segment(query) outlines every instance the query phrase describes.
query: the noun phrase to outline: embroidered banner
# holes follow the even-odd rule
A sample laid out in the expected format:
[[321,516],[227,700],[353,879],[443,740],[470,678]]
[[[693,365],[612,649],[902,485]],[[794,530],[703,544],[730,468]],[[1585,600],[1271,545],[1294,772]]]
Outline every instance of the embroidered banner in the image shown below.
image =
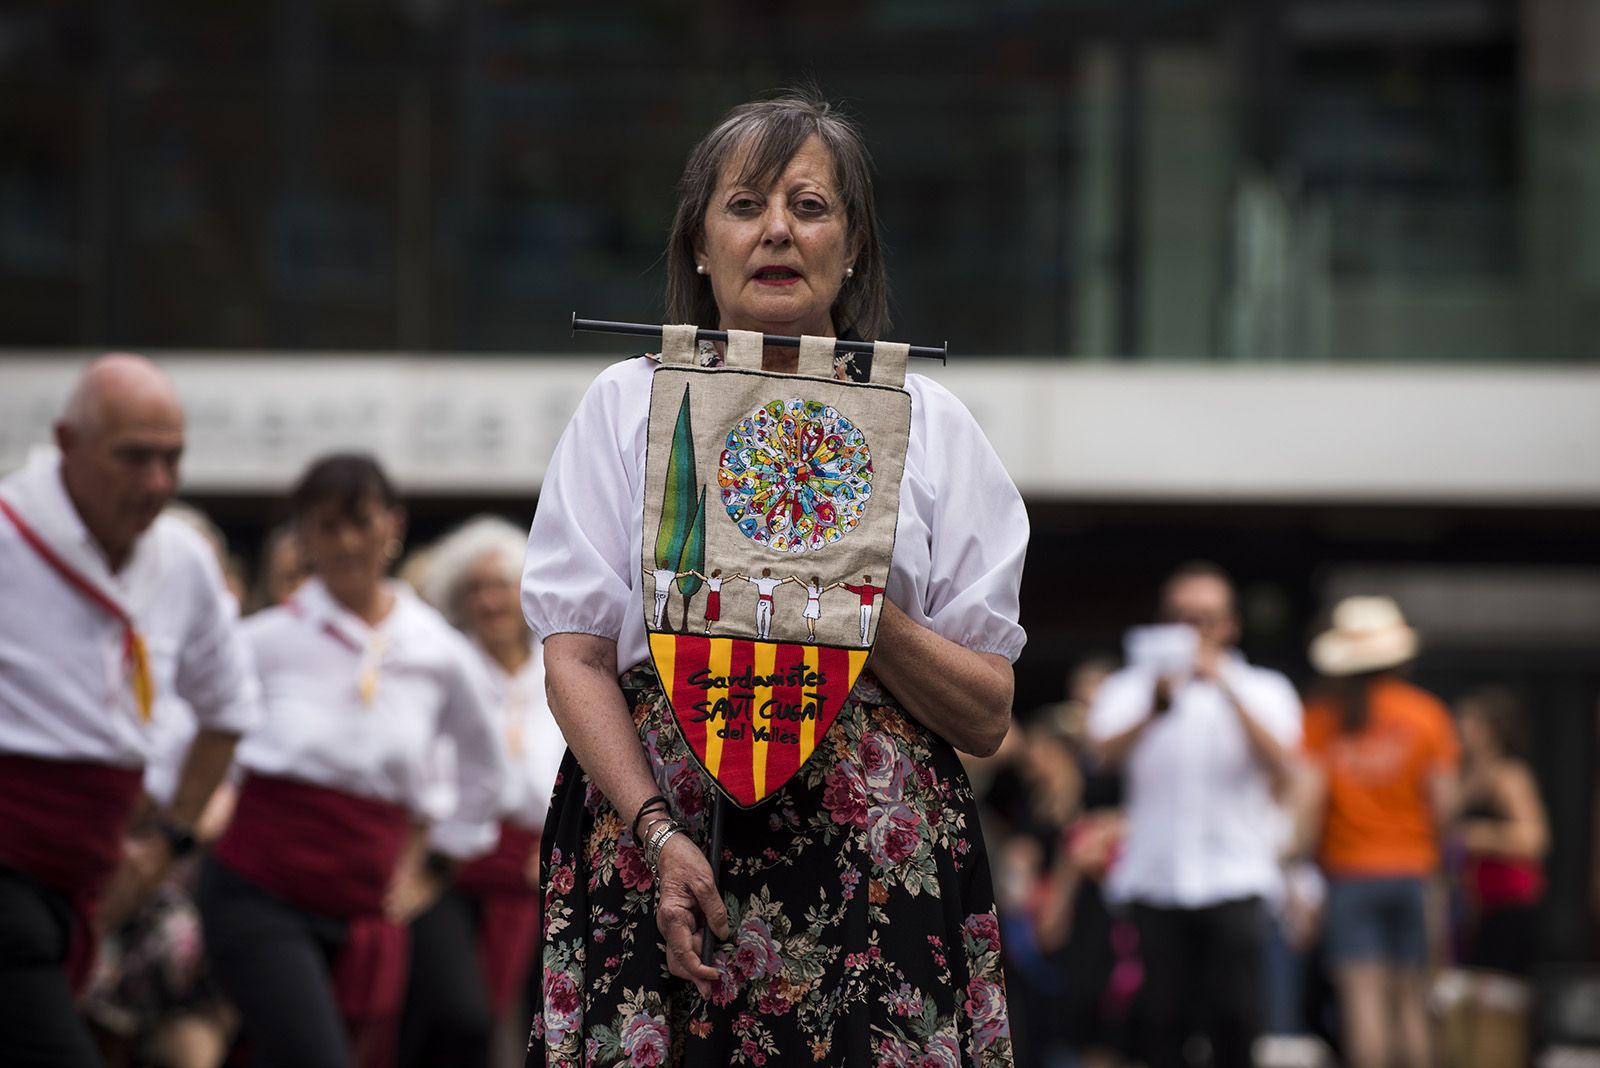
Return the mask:
[[875,344],[867,381],[851,381],[835,363],[833,338],[803,338],[797,375],[761,371],[761,334],[732,330],[722,367],[696,365],[693,325],[665,327],[662,362],[653,379],[646,464],[642,589],[652,659],[684,736],[706,771],[736,805],[752,807],[782,788],[819,746],[867,660],[875,635],[892,556],[911,406],[903,386],[906,345]]

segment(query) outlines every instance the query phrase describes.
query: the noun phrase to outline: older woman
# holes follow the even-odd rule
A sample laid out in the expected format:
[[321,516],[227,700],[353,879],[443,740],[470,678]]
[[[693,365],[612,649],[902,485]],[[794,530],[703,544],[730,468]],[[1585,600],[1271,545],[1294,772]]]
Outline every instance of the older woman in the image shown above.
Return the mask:
[[[679,732],[648,657],[640,569],[644,458],[653,360],[641,357],[614,365],[593,384],[552,457],[529,542],[522,604],[544,647],[550,704],[570,746],[546,826],[543,1004],[530,1057],[531,1064],[1012,1063],[991,885],[970,788],[955,751],[993,752],[1009,725],[1014,660],[1025,641],[1015,617],[1028,520],[1017,492],[969,412],[944,389],[914,374],[905,380],[914,404],[894,554],[872,661],[811,761],[761,808],[728,811],[719,884],[702,852],[713,791]],[[688,161],[668,251],[668,317],[679,321],[784,334],[878,337],[886,325],[886,285],[866,153],[855,129],[823,102],[792,96],[737,107],[696,147]],[[640,808],[659,793],[688,833],[667,838],[653,872],[639,849],[661,814]],[[794,372],[798,353],[774,347],[763,354],[766,371]],[[722,941],[710,961],[698,953],[703,923]]]
[[[491,1036],[523,992],[538,940],[538,839],[566,745],[545,701],[542,649],[532,640],[517,603],[526,536],[505,519],[482,515],[463,524],[430,549],[420,592],[471,640],[491,680],[492,705],[509,768],[496,848],[456,870],[450,889],[413,922],[411,968],[401,1036],[400,1068],[441,1064],[488,1065]],[[433,830],[436,846],[450,852],[459,830],[474,831],[447,820]]]

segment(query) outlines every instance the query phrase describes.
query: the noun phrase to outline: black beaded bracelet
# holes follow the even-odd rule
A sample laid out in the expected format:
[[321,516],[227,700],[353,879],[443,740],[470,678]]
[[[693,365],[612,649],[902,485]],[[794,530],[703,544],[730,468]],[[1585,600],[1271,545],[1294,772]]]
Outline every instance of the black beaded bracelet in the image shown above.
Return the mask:
[[637,843],[640,837],[640,823],[647,814],[653,811],[671,812],[668,801],[664,795],[656,795],[647,799],[640,807],[631,825],[632,836]]
[[431,850],[424,856],[423,867],[424,871],[435,878],[447,882],[453,878],[458,865],[455,859],[441,852]]

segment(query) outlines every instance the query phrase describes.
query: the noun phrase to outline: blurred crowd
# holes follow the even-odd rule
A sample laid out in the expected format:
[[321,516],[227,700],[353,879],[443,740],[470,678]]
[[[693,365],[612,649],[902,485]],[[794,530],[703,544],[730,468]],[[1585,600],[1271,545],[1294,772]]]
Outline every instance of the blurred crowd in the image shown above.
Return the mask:
[[[1174,574],[1157,609],[1162,624],[1128,635],[1128,663],[1109,655],[1086,658],[1066,676],[1064,700],[1019,715],[998,754],[968,762],[982,805],[1002,917],[1018,1063],[1039,1068],[1236,1064],[1242,1042],[1257,1064],[1489,1068],[1524,1063],[1546,821],[1523,745],[1526,712],[1511,691],[1493,686],[1462,696],[1451,709],[1403,677],[1417,640],[1390,599],[1357,597],[1335,605],[1311,656],[1325,674],[1302,698],[1276,673],[1249,666],[1238,649],[1232,585],[1220,569],[1197,563]],[[225,1064],[240,1022],[205,960],[192,862],[177,869],[154,896],[111,926],[82,1005],[110,1064],[197,1067]],[[530,648],[515,597],[521,533],[502,518],[481,516],[397,562],[397,575],[484,650]],[[312,571],[301,540],[289,525],[268,534],[251,576],[209,519],[177,503],[168,510],[206,537],[245,616],[288,603]],[[519,1064],[533,956],[520,958],[494,1020],[468,1005],[469,1029],[497,1028],[487,1063]],[[190,735],[178,731],[146,773],[149,793],[165,796]],[[213,843],[227,827],[237,789],[227,784],[213,796],[197,834]],[[406,1007],[407,1038],[424,1035],[441,1011],[419,987]],[[425,929],[439,911],[444,882],[421,890],[409,921]],[[1268,745],[1251,744],[1251,721]],[[538,885],[536,853],[526,883]]]
[[[104,913],[107,930],[80,1005],[109,1067],[192,1068],[249,1063],[251,1044],[236,1010],[207,957],[201,911],[195,901],[202,859],[196,854],[175,867],[155,892],[125,912],[112,900]],[[484,909],[494,907],[481,879],[462,878],[469,868],[423,850],[412,867],[419,879],[408,885],[398,880],[387,906],[409,925],[413,942],[395,1063],[405,1065],[521,1066],[538,972],[534,921],[494,927],[493,936],[521,943],[509,959],[480,944]],[[545,773],[530,784],[523,819],[537,828],[564,748],[544,703],[537,651],[522,619],[518,591],[525,533],[500,516],[472,516],[434,543],[416,546],[393,565],[399,581],[452,622],[495,670],[493,715],[505,727],[507,750],[536,749]],[[165,512],[200,533],[216,555],[229,593],[245,620],[273,608],[291,608],[314,567],[293,521],[272,529],[258,548],[253,572],[207,515],[184,503],[172,503]],[[146,771],[146,790],[154,799],[168,797],[193,730],[174,730]],[[214,845],[228,829],[238,797],[238,770],[216,791],[195,831],[202,847]],[[535,902],[539,871],[536,840],[522,850],[522,864],[511,879],[512,901]],[[434,786],[441,822],[449,821],[450,799],[440,779]],[[442,959],[464,949],[476,952],[465,964]],[[443,764],[450,760],[449,745],[439,738],[435,753]]]
[[1484,1068],[1528,1064],[1530,989],[1549,830],[1525,747],[1527,711],[1507,687],[1484,687],[1446,704],[1406,679],[1419,642],[1392,598],[1352,597],[1333,605],[1307,651],[1319,676],[1300,694],[1283,675],[1250,665],[1241,651],[1232,582],[1218,567],[1198,562],[1174,572],[1155,607],[1158,623],[1127,634],[1122,657],[1094,656],[1071,668],[1063,700],[1020,714],[999,753],[968,764],[981,798],[1000,901],[1018,1063],[1029,1068],[1214,1065]]
[[[57,443],[0,483],[0,569],[23,612],[0,613],[0,710],[0,1050],[10,1062],[208,1068],[230,1063],[504,1066],[520,1062],[538,974],[540,834],[566,748],[545,702],[541,655],[519,607],[524,531],[502,518],[481,516],[406,554],[406,514],[379,462],[361,453],[321,456],[299,478],[287,502],[292,521],[269,535],[249,576],[212,522],[171,500],[182,439],[175,394],[147,361],[113,355],[90,368],[57,428]],[[1356,1068],[1496,1068],[1527,1063],[1531,971],[1550,831],[1523,743],[1526,713],[1510,690],[1485,687],[1447,705],[1405,677],[1419,645],[1398,604],[1379,592],[1334,603],[1307,649],[1318,678],[1303,690],[1246,657],[1231,577],[1200,561],[1169,576],[1149,623],[1124,635],[1120,658],[1092,657],[1070,671],[1063,700],[1018,717],[996,755],[970,761],[999,901],[1015,1048],[1023,1068],[1346,1065]],[[650,872],[620,864],[592,875],[649,892]],[[560,1011],[567,991],[545,991],[546,1014]],[[117,445],[128,426],[145,445]]]

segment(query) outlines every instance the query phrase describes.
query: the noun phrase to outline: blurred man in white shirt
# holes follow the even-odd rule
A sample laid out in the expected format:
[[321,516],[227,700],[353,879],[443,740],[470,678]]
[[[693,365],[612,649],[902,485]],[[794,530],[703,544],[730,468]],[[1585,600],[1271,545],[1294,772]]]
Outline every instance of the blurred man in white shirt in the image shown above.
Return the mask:
[[[185,436],[181,406],[167,376],[144,357],[113,353],[86,369],[55,428],[56,450],[38,450],[24,467],[0,482],[0,1045],[9,1063],[80,1065],[99,1061],[73,1005],[73,989],[86,976],[95,922],[111,922],[163,876],[172,859],[193,847],[193,825],[229,765],[235,740],[257,717],[256,697],[230,617],[217,563],[199,535],[178,521],[157,518],[175,492]],[[169,805],[125,845],[123,835],[140,797],[141,770],[157,742],[159,720],[174,694],[183,697],[200,724]]]
[[[1105,762],[1124,770],[1127,801],[1126,847],[1108,882],[1111,898],[1133,906],[1145,968],[1151,1068],[1176,1068],[1185,1064],[1184,1045],[1197,1025],[1207,1031],[1217,1068],[1248,1068],[1265,1009],[1260,977],[1265,916],[1262,903],[1279,887],[1273,794],[1289,775],[1289,760],[1300,739],[1301,704],[1291,684],[1280,673],[1250,666],[1233,646],[1240,632],[1232,585],[1219,567],[1198,563],[1179,568],[1162,589],[1162,621],[1188,628],[1189,654],[1177,659],[1160,643],[1130,643],[1133,662],[1101,685],[1088,724]],[[1134,645],[1153,650],[1146,657]]]

